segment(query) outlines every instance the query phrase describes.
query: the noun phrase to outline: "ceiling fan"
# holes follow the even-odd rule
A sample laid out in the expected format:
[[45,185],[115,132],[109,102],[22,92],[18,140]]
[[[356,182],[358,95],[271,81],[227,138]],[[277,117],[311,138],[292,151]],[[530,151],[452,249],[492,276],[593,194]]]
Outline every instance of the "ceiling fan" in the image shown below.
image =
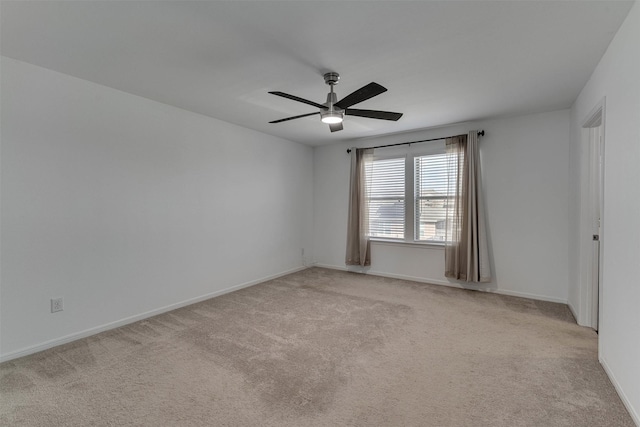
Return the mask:
[[397,121],[402,117],[402,113],[374,110],[352,109],[351,106],[357,104],[387,91],[384,87],[374,82],[368,84],[348,95],[339,101],[334,91],[334,85],[338,84],[339,78],[339,74],[335,72],[329,72],[324,75],[325,83],[329,85],[331,89],[327,96],[327,100],[325,104],[321,104],[279,91],[273,91],[268,93],[317,107],[321,111],[286,118],[269,122],[270,123],[277,123],[319,114],[323,123],[329,124],[331,132],[339,131],[343,129],[342,121],[345,115],[357,116],[367,118]]

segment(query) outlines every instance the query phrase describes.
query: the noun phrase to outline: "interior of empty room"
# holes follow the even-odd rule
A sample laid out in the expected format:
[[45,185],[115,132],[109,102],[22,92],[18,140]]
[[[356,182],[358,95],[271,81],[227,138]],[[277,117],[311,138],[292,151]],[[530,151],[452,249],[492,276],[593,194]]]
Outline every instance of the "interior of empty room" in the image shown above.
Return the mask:
[[[640,288],[633,272],[640,253],[640,197],[634,190],[640,158],[640,7],[637,2],[333,2],[330,8],[323,2],[35,2],[1,1],[1,18],[0,357],[3,369],[25,357],[231,293],[295,273],[328,281],[332,274],[364,273],[357,278],[405,280],[422,285],[440,285],[445,293],[457,288],[566,306],[577,324],[597,340],[597,360],[634,423],[640,424],[640,342],[638,338]],[[478,141],[491,276],[487,283],[467,283],[446,278],[443,245],[373,238],[370,267],[345,266],[352,149],[444,138],[484,130]],[[338,102],[373,81],[387,90],[350,108]],[[335,91],[342,129],[337,131],[321,121],[329,91]],[[403,113],[397,121],[363,116],[356,109]],[[318,107],[268,92],[285,93],[313,101]],[[339,73],[339,82],[329,86],[323,78],[329,72]],[[595,233],[594,205],[600,213]],[[279,123],[268,122],[309,114]],[[594,256],[594,235],[600,239]],[[593,172],[600,170],[594,189]]]

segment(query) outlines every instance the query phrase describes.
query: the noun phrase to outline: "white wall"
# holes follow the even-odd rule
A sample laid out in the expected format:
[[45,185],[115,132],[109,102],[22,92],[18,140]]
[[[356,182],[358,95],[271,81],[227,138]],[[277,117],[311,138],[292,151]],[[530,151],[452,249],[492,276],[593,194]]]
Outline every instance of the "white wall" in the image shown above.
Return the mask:
[[[2,166],[0,353],[4,360],[183,303],[302,267],[301,248],[311,249],[313,149],[7,58],[2,58]],[[65,311],[50,314],[50,297],[64,297]]]
[[[455,135],[474,129],[484,129],[487,135],[480,139],[480,148],[493,273],[494,279],[490,284],[473,287],[509,294],[561,302],[567,302],[568,282],[568,192],[569,110],[557,111],[488,121],[484,121],[377,139],[360,140],[353,144],[342,144],[315,148],[314,158],[315,208],[314,245],[315,261],[320,265],[336,268],[345,268],[344,260],[350,159],[346,152],[348,146],[370,146]],[[452,284],[444,275],[444,251],[437,247],[418,247],[395,244],[372,243],[372,265],[367,273],[406,278],[440,284]]]
[[[599,339],[600,359],[635,420],[640,426],[640,279],[637,273],[640,256],[640,194],[638,187],[640,177],[640,5],[636,2],[573,107],[571,112],[572,160],[571,190],[580,196],[586,194],[586,179],[588,154],[581,140],[581,126],[593,108],[605,97],[604,206],[602,240],[603,259],[602,272]],[[586,255],[578,226],[587,211],[580,209],[584,198],[579,196],[572,199],[571,214],[576,220],[572,229],[571,252],[579,254],[572,258],[570,303],[578,307],[584,290],[580,282],[580,260]]]

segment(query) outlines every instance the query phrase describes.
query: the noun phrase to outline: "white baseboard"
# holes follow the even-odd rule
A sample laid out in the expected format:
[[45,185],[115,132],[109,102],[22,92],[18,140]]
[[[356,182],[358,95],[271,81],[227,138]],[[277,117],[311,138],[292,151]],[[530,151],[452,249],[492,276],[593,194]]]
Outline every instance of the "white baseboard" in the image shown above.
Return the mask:
[[348,268],[345,266],[338,266],[325,264],[319,263],[315,262],[317,263],[314,263],[314,267],[324,268],[329,269],[335,270],[348,271]]
[[232,286],[228,288],[210,293],[136,315],[125,318],[119,320],[54,339],[32,346],[8,353],[0,355],[0,363],[39,352],[54,347],[84,338],[109,330],[113,329],[186,306],[209,299],[244,288],[256,285],[263,282],[274,279],[309,268],[306,266],[301,266],[279,273]]
[[451,282],[444,280],[419,277],[383,272],[373,271],[369,270],[365,271],[357,268],[351,269],[344,266],[340,266],[321,264],[315,264],[315,266],[325,268],[344,271],[350,271],[358,273],[398,279],[445,286],[463,289],[466,289],[512,296],[565,304],[569,302],[563,299],[536,294],[500,289],[483,287],[483,284],[477,285],[466,285],[459,283]]
[[577,313],[577,312],[569,300],[567,303],[567,304],[577,324],[578,324],[581,326],[589,326],[587,325],[580,325],[579,321],[577,320],[579,319]]
[[615,376],[609,367],[607,363],[605,358],[601,356],[599,360],[611,382],[616,390],[622,401],[636,425],[640,427],[640,415],[633,406],[626,395],[623,390],[620,386]]

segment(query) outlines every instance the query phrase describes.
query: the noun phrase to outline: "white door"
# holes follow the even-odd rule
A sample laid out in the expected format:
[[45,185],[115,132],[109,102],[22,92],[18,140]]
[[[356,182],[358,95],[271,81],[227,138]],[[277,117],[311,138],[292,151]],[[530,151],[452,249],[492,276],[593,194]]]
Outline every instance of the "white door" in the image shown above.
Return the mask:
[[602,127],[601,124],[589,129],[590,155],[589,181],[590,193],[590,216],[592,236],[591,279],[591,327],[597,331],[598,330],[599,316],[600,285],[601,233],[602,174],[603,142]]

